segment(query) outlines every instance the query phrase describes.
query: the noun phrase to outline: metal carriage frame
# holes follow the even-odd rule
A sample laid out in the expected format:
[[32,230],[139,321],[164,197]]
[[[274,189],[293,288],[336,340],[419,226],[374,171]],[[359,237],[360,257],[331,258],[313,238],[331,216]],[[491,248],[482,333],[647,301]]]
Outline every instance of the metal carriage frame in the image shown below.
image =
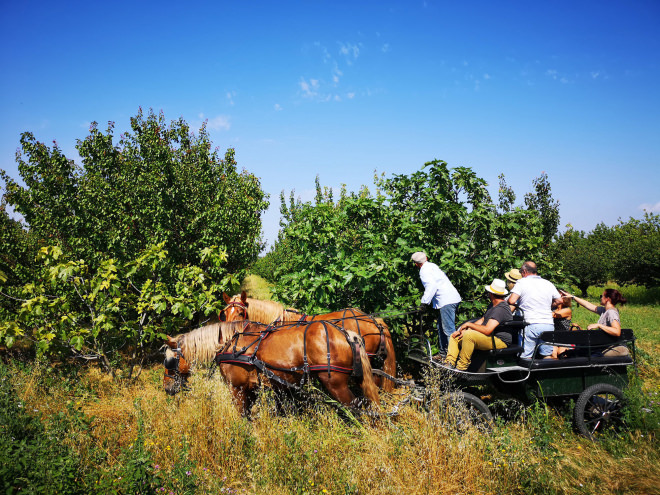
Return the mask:
[[[544,359],[537,357],[526,361],[520,358],[523,348],[519,345],[485,351],[475,351],[467,372],[450,369],[432,356],[431,344],[423,331],[408,338],[407,358],[451,376],[456,387],[463,392],[469,405],[479,411],[488,421],[492,421],[492,415],[487,404],[473,392],[478,388],[495,392],[500,396],[517,399],[524,403],[559,398],[574,399],[573,421],[577,432],[591,439],[619,425],[622,419],[625,402],[623,391],[628,385],[630,368],[636,372],[636,353],[634,332],[629,329],[622,329],[621,337],[615,338],[601,330],[585,330],[542,333],[533,356],[538,356],[538,348],[544,343],[568,349],[566,359]],[[527,323],[519,316],[499,327],[512,333],[515,343],[519,336],[522,341]],[[631,352],[626,356],[605,357],[601,353],[604,349],[616,345],[626,345]]]

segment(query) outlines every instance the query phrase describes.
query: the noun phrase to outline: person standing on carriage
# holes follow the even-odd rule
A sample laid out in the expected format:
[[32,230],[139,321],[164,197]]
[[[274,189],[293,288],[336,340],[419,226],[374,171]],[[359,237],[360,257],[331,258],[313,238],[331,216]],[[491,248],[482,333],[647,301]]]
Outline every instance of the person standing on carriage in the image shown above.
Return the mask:
[[[527,322],[523,344],[523,351],[520,357],[524,359],[532,359],[537,345],[541,341],[540,336],[543,332],[554,332],[554,322],[552,308],[553,301],[561,300],[562,296],[551,282],[540,277],[537,272],[537,265],[531,261],[525,261],[520,268],[521,279],[517,281],[508,300],[509,304],[518,306],[523,311],[525,322]],[[553,346],[549,344],[540,344],[539,353],[542,358],[552,358]]]
[[424,287],[424,293],[421,299],[422,308],[428,309],[432,308],[438,311],[437,327],[439,342],[440,354],[446,355],[449,339],[455,331],[455,319],[458,308],[462,299],[459,294],[446,275],[436,264],[429,262],[424,252],[417,252],[412,255],[411,259],[420,270],[420,278]]

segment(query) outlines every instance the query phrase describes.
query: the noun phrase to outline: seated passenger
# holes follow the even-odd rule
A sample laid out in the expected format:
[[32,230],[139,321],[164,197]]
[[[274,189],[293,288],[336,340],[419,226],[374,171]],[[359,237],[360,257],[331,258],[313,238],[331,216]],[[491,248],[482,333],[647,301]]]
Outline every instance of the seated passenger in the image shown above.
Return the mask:
[[[621,326],[619,313],[615,306],[619,303],[625,304],[627,301],[618,290],[609,288],[604,290],[600,300],[602,306],[597,306],[584,299],[574,296],[564,291],[560,291],[563,296],[572,298],[579,305],[601,316],[597,323],[588,325],[587,330],[599,329],[615,337],[621,337]],[[625,356],[629,354],[628,346],[621,344],[609,346],[601,352],[603,356]]]
[[[572,298],[564,296],[560,299],[554,300],[552,306],[555,331],[571,331],[571,326],[572,310],[571,306]],[[555,360],[561,357],[568,357],[565,353],[569,348],[562,346],[553,346],[552,356]]]
[[484,287],[490,300],[490,304],[483,317],[473,322],[467,322],[461,325],[457,331],[452,334],[449,340],[448,349],[445,365],[462,371],[467,370],[474,350],[488,350],[505,348],[513,343],[511,333],[504,331],[493,332],[501,323],[512,320],[512,314],[509,306],[504,298],[508,293],[504,281],[495,278],[491,284]]

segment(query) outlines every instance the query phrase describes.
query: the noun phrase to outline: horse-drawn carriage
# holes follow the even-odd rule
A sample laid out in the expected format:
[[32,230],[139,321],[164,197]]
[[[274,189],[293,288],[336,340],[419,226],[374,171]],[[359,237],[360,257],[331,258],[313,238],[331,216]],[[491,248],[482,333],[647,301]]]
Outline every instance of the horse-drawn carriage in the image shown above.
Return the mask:
[[[207,340],[220,348],[218,352],[209,352],[208,345],[200,360],[215,363],[231,386],[241,409],[249,410],[251,398],[265,376],[275,388],[292,390],[316,376],[335,400],[347,405],[356,399],[350,388],[350,381],[356,373],[364,396],[377,405],[373,377],[383,390],[391,391],[394,384],[414,390],[415,398],[423,402],[430,394],[418,375],[407,381],[396,378],[396,359],[389,330],[382,319],[354,310],[349,310],[312,317],[267,302],[278,310],[274,314],[258,315],[269,324],[254,323],[257,301],[248,302],[244,294],[242,298],[227,299],[227,306],[220,316],[222,321],[209,327]],[[617,340],[601,330],[548,332],[541,335],[542,342],[569,349],[562,359],[521,359],[522,346],[474,352],[468,371],[449,370],[434,358],[420,315],[420,330],[408,337],[406,359],[449,377],[468,406],[488,421],[493,421],[489,405],[481,398],[491,395],[515,399],[525,402],[561,398],[574,399],[574,423],[580,433],[591,438],[619,424],[622,420],[624,399],[622,389],[627,386],[629,368],[635,365],[635,340],[631,330],[625,329]],[[203,347],[189,333],[168,341],[164,384],[167,392],[177,392],[177,383],[185,380],[193,354]],[[523,339],[526,324],[520,316],[502,325],[513,334],[513,343]],[[600,351],[615,344],[625,344],[631,349],[630,356],[604,357]]]
[[[627,386],[629,368],[635,365],[635,339],[631,329],[623,329],[618,339],[600,330],[543,332],[533,355],[543,343],[566,349],[562,359],[544,359],[540,357],[526,360],[520,358],[523,348],[519,345],[485,351],[475,351],[468,369],[464,371],[448,369],[433,358],[431,344],[423,331],[410,337],[407,346],[407,358],[452,377],[455,386],[467,394],[469,405],[478,411],[488,420],[492,420],[491,408],[478,397],[492,396],[517,399],[525,404],[535,400],[574,399],[573,421],[578,433],[591,438],[621,424],[623,413],[624,398],[622,389]],[[514,342],[523,341],[526,324],[522,317],[518,316],[502,325],[513,334]],[[627,345],[631,351],[629,355],[608,357],[601,354],[604,349],[617,344]]]

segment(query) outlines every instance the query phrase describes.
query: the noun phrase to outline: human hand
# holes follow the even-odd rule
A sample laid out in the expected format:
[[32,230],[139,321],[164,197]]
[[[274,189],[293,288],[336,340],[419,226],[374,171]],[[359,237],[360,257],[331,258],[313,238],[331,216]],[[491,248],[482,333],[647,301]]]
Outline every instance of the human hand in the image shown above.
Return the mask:
[[600,329],[600,325],[596,323],[597,324],[589,324],[587,328],[587,330],[591,330]]
[[558,290],[558,291],[563,297],[567,297],[574,298],[574,296],[566,291],[561,289]]
[[432,309],[431,305],[427,303],[422,303],[420,306],[420,311],[427,313],[431,311]]

